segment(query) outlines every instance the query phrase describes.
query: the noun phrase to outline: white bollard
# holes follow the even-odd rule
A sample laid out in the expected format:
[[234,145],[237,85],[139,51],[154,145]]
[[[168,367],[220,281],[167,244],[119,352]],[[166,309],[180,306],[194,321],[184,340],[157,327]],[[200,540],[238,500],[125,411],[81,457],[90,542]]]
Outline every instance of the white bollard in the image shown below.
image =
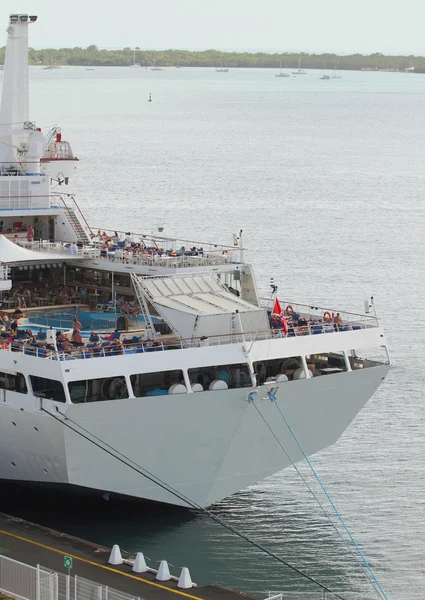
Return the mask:
[[194,586],[193,585],[188,567],[183,567],[178,581],[177,587],[184,589],[192,588]]
[[108,562],[110,564],[115,565],[119,565],[123,564],[123,561],[119,545],[115,544],[112,549]]
[[159,568],[156,577],[157,580],[162,581],[166,581],[170,580],[171,577],[167,561],[163,560],[161,560]]
[[132,568],[133,572],[138,573],[143,573],[148,571],[148,569],[144,556],[142,552],[137,552],[136,557]]

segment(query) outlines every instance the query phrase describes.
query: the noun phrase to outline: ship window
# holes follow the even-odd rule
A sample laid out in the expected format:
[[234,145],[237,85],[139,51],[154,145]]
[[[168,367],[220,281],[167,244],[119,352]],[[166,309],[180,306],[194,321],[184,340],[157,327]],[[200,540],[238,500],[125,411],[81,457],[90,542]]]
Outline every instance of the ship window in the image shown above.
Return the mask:
[[12,374],[0,372],[0,389],[17,392],[23,394],[27,394],[27,387],[26,383],[25,378],[21,373]]
[[254,371],[257,378],[257,384],[260,385],[264,384],[267,380],[271,381],[280,375],[286,375],[289,380],[299,379],[302,372],[302,361],[300,356],[295,356],[293,357],[288,357],[269,360],[258,361],[253,363]]
[[[171,387],[175,384],[185,386],[183,374],[182,370],[174,370],[170,371],[165,371],[149,373],[134,374],[130,376],[130,379],[134,395],[137,397],[147,396],[166,395],[168,394]],[[177,388],[184,392],[183,388]]]
[[216,389],[220,389],[221,384],[216,384],[213,382],[221,381],[225,383],[227,388],[234,389],[234,388],[251,387],[252,383],[248,365],[246,364],[229,364],[223,365],[195,368],[187,370],[192,387],[196,384],[198,389],[193,391],[203,391],[197,386],[202,386],[203,390]]
[[35,396],[48,399],[53,400],[57,402],[66,402],[66,399],[64,389],[62,383],[59,381],[41,377],[30,375],[30,379],[33,392]]
[[352,350],[348,353],[351,367],[353,371],[355,370],[385,365],[389,364],[388,354],[385,346],[365,348]]
[[322,375],[336,374],[340,372],[344,372],[347,370],[345,360],[344,354],[341,350],[340,352],[333,352],[327,353],[325,352],[306,356],[307,365],[314,377]]
[[117,376],[115,377],[73,381],[68,383],[68,387],[72,403],[81,403],[124,399],[129,397],[126,381],[124,376]]

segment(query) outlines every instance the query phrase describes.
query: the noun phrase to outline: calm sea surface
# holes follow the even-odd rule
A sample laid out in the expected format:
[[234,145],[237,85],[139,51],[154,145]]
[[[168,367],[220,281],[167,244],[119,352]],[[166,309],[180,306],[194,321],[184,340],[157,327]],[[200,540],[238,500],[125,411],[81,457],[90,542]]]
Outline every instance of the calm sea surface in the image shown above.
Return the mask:
[[[166,233],[200,241],[230,241],[233,232],[241,229],[261,287],[266,291],[271,275],[277,280],[280,298],[361,311],[364,299],[373,294],[387,331],[394,365],[386,381],[336,444],[315,456],[312,461],[390,598],[401,600],[423,600],[425,584],[425,435],[424,391],[425,323],[424,299],[425,213],[425,75],[386,73],[343,73],[343,78],[321,82],[318,71],[285,79],[268,70],[232,70],[227,73],[198,69],[167,69],[161,72],[123,68],[65,68],[47,71],[31,68],[31,117],[42,127],[59,124],[81,162],[70,189],[78,193],[79,202],[91,225],[150,233],[163,224]],[[1,509],[106,545],[118,543],[128,551],[141,550],[154,562],[166,557],[176,567],[188,565],[197,583],[217,582],[259,595],[271,590],[308,591],[312,586],[205,517],[166,507],[127,506],[43,497],[43,501],[9,499],[6,493],[0,500]],[[294,470],[288,469],[213,507],[216,513],[330,587],[341,590],[364,590],[364,575]],[[305,467],[302,474],[314,485]],[[361,598],[376,597],[363,591]]]

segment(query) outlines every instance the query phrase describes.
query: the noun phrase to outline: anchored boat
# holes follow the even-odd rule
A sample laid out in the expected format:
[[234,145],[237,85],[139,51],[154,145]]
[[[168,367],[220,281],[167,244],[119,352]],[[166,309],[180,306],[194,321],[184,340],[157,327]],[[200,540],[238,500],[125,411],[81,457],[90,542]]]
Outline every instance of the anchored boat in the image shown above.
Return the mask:
[[[66,486],[184,505],[209,505],[280,470],[303,456],[283,420],[276,424],[274,403],[278,403],[308,456],[335,442],[377,389],[390,368],[385,335],[369,303],[363,315],[286,302],[276,303],[276,285],[267,301],[261,299],[251,265],[245,262],[241,232],[229,245],[206,244],[151,235],[92,230],[74,198],[52,191],[52,178],[66,186],[79,161],[57,127],[45,136],[28,115],[28,27],[37,17],[14,13],[9,20],[0,120],[0,285],[2,309],[10,311],[3,319],[0,358],[0,479]],[[180,498],[155,482],[148,472],[180,492]],[[275,435],[290,454],[281,455]],[[128,461],[145,471],[129,468]],[[96,330],[89,338],[83,330]],[[266,423],[274,422],[273,435]]]

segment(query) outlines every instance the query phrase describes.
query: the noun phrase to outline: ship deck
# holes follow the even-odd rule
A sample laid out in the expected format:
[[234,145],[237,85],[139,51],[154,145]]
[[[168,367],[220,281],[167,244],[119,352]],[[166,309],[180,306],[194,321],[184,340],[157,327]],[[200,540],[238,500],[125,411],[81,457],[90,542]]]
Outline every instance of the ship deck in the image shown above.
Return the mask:
[[216,585],[210,585],[183,590],[178,589],[175,581],[157,582],[153,573],[135,574],[128,565],[112,566],[108,564],[110,549],[35,524],[0,513],[0,553],[9,558],[34,566],[40,564],[53,570],[67,574],[67,569],[64,568],[64,556],[73,557],[72,575],[76,575],[145,600],[184,598],[211,600],[237,600],[250,597],[236,591]]

